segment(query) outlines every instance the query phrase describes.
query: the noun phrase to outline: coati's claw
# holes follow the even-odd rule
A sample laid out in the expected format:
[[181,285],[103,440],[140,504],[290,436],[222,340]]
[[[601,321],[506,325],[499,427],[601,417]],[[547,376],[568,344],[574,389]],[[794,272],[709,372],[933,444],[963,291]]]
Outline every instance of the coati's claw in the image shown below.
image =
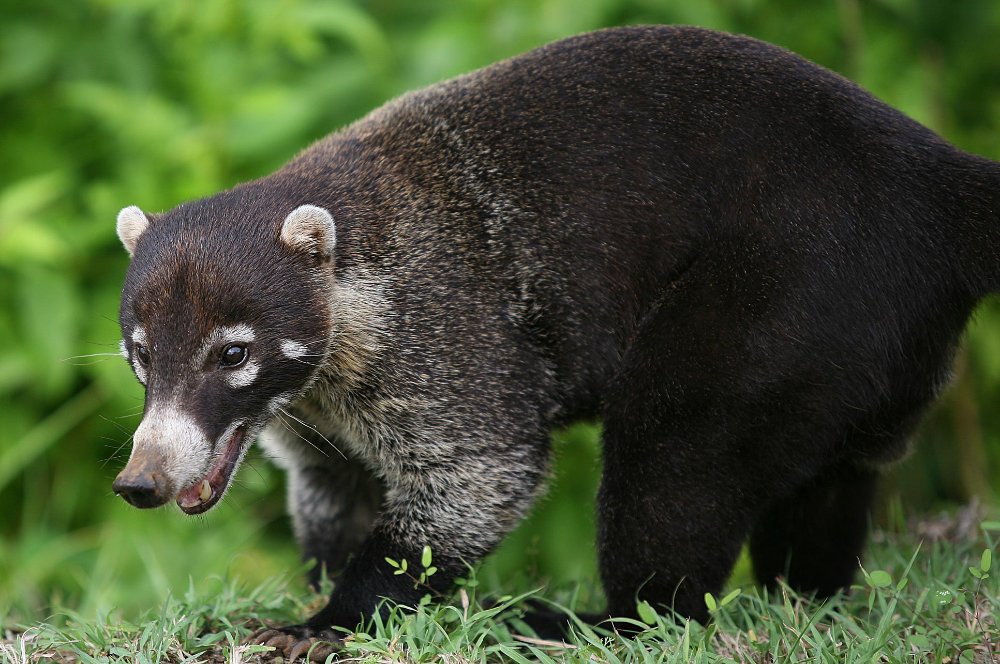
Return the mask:
[[323,662],[332,654],[336,651],[332,644],[322,639],[315,638],[311,638],[307,640],[300,640],[292,649],[288,657],[288,661],[293,662],[301,655],[307,655],[308,660],[314,662]]
[[257,645],[262,644],[268,638],[279,633],[278,631],[272,628],[264,627],[250,634],[244,641],[245,644]]
[[342,641],[334,631],[327,629],[318,630],[305,625],[297,625],[283,628],[264,628],[250,635],[246,640],[247,644],[263,645],[275,648],[273,655],[280,655],[288,662],[294,662],[301,658],[305,661],[324,662],[329,656],[337,651],[337,645]]

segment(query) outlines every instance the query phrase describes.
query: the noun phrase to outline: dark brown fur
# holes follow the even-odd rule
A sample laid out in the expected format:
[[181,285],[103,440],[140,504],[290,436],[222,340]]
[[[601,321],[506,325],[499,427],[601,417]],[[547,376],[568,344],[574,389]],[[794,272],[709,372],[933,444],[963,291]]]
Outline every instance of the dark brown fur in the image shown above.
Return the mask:
[[[634,615],[636,597],[704,618],[703,593],[719,591],[744,538],[751,533],[757,571],[766,583],[787,569],[798,586],[827,593],[850,583],[863,541],[874,466],[899,457],[912,430],[948,375],[952,354],[975,302],[998,287],[998,165],[964,153],[839,76],[764,42],[691,28],[646,27],[603,31],[569,39],[398,99],[310,148],[273,175],[166,213],[140,240],[123,298],[123,323],[163,314],[163,303],[141,304],[143,288],[169,293],[198,317],[256,317],[277,335],[304,324],[321,365],[305,393],[301,366],[293,376],[277,368],[251,403],[294,391],[296,427],[320,452],[272,422],[266,444],[294,473],[332,484],[291,495],[305,551],[335,566],[354,553],[327,607],[295,633],[306,635],[371,614],[381,595],[412,603],[424,592],[386,567],[385,556],[417,562],[426,543],[440,569],[430,585],[439,590],[494,547],[530,508],[548,469],[550,429],[582,416],[603,418],[605,467],[599,506],[601,567],[612,615]],[[337,224],[331,286],[315,275],[320,268],[274,244],[286,214],[305,202],[328,209]],[[363,514],[382,498],[382,510],[364,544],[330,541],[338,527],[315,514]],[[346,463],[323,438],[349,456],[371,499],[353,501],[342,478]],[[182,283],[169,266],[181,264],[198,277]]]

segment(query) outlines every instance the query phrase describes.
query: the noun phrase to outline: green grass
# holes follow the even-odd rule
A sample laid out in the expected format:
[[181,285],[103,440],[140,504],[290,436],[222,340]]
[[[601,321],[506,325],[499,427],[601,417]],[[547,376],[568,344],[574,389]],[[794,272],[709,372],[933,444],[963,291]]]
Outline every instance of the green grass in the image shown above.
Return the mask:
[[[1000,586],[991,564],[999,522],[985,522],[977,529],[967,511],[952,517],[913,523],[900,534],[877,532],[852,593],[826,602],[809,601],[784,588],[772,596],[748,584],[724,598],[711,598],[713,618],[707,627],[648,612],[641,632],[632,637],[580,624],[566,644],[532,638],[520,621],[526,596],[557,598],[564,605],[584,610],[595,597],[579,602],[578,586],[573,584],[506,599],[486,610],[478,592],[496,599],[498,589],[474,579],[443,604],[394,609],[387,621],[367,625],[345,642],[345,656],[371,662],[493,661],[556,662],[983,662],[1000,653],[1000,633],[996,621]],[[51,616],[48,622],[6,629],[2,661],[171,662],[257,661],[269,657],[264,647],[241,645],[246,635],[261,625],[295,622],[322,603],[324,597],[305,593],[293,575],[249,587],[235,577],[204,580],[129,621],[111,610],[93,617],[63,609]]]

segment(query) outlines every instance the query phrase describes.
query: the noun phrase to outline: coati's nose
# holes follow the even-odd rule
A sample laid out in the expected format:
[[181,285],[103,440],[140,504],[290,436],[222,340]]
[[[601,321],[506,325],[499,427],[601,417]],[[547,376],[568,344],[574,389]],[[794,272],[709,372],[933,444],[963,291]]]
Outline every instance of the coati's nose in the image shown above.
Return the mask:
[[127,467],[117,477],[112,485],[113,491],[124,499],[130,504],[138,508],[151,508],[161,506],[171,498],[162,475],[157,472],[134,472]]

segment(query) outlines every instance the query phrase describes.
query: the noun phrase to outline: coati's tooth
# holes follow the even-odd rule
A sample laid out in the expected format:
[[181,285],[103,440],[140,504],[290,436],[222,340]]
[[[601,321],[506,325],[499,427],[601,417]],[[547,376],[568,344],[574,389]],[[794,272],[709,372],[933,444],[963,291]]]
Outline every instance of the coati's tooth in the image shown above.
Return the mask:
[[207,501],[212,495],[212,487],[207,479],[202,482],[200,489],[199,496],[202,502]]

